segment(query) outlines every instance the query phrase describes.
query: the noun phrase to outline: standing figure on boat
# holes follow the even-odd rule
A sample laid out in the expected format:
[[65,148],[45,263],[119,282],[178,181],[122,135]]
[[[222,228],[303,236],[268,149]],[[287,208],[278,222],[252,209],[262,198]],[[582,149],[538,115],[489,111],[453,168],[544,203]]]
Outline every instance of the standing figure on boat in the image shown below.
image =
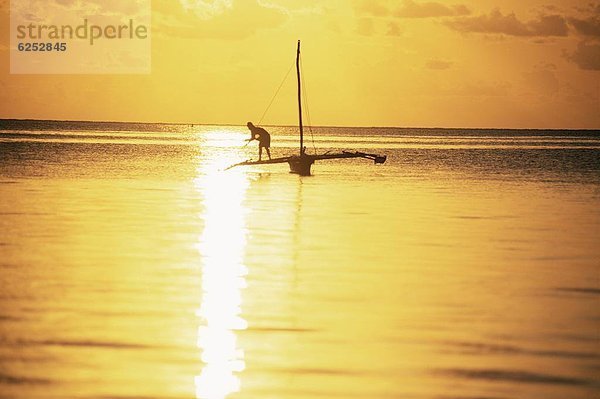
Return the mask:
[[262,149],[265,148],[269,159],[271,159],[270,150],[270,134],[264,129],[260,127],[255,126],[252,122],[248,122],[247,126],[251,133],[251,138],[245,141],[251,142],[253,140],[257,140],[259,143],[259,162],[262,157]]

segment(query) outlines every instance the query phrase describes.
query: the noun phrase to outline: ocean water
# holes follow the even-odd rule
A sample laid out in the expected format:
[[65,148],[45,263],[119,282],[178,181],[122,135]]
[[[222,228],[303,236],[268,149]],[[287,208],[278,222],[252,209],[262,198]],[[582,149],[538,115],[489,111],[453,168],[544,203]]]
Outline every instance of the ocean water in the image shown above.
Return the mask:
[[[0,121],[0,398],[155,399],[204,398],[414,398],[419,399],[600,398],[600,131],[579,131],[353,128],[313,128],[306,133],[308,152],[352,149],[388,155],[384,166],[360,159],[316,162],[310,178],[289,174],[287,164],[222,169],[231,164],[258,156],[255,145],[243,147],[246,127],[228,126]],[[297,132],[293,127],[270,127],[273,157],[297,152]]]

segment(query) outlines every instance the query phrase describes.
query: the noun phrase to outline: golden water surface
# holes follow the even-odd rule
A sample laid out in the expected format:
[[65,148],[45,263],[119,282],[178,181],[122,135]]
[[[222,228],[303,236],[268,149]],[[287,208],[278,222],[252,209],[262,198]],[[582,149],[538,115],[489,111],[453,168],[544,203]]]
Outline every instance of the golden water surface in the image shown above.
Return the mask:
[[[378,167],[361,160],[317,163],[310,178],[289,174],[286,165],[221,170],[226,165],[254,155],[255,148],[238,149],[244,131],[238,128],[206,127],[186,132],[187,141],[157,133],[151,142],[84,131],[58,138],[59,133],[31,132],[41,137],[19,137],[19,133],[0,135],[0,313],[0,398],[84,398],[88,399],[181,398],[215,399],[234,398],[592,398],[600,396],[600,245],[600,177],[598,137],[582,142],[543,137],[521,143],[519,138],[420,137],[380,143],[380,136],[345,137],[343,132],[329,134],[388,155],[389,162]],[[294,150],[293,144],[272,149],[278,156]],[[542,139],[552,141],[558,148],[535,148]]]

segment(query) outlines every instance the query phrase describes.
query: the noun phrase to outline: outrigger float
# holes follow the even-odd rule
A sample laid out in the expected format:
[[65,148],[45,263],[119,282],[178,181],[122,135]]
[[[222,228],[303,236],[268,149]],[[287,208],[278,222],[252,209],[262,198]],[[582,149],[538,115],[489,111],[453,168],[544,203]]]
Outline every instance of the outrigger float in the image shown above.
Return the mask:
[[372,160],[376,164],[382,164],[386,161],[387,157],[383,155],[370,154],[357,151],[343,151],[340,153],[331,153],[327,152],[322,154],[307,154],[304,145],[304,138],[302,114],[301,87],[300,62],[300,41],[298,41],[296,57],[297,86],[300,141],[299,155],[295,155],[258,161],[253,161],[249,160],[229,166],[226,170],[239,166],[259,165],[285,163],[287,162],[290,167],[290,172],[304,176],[309,176],[311,173],[311,167],[315,161],[321,160],[336,159],[361,158]]

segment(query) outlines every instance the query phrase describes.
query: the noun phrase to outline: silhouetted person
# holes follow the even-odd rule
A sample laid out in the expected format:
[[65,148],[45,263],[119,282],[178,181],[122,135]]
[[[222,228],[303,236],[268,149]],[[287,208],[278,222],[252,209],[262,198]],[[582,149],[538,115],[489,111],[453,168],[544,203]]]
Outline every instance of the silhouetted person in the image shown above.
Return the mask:
[[265,148],[269,159],[271,159],[270,150],[270,134],[264,129],[260,127],[255,126],[252,122],[248,122],[247,126],[251,133],[251,137],[252,138],[245,140],[249,142],[256,139],[259,143],[259,162],[262,157],[262,151],[263,147]]

